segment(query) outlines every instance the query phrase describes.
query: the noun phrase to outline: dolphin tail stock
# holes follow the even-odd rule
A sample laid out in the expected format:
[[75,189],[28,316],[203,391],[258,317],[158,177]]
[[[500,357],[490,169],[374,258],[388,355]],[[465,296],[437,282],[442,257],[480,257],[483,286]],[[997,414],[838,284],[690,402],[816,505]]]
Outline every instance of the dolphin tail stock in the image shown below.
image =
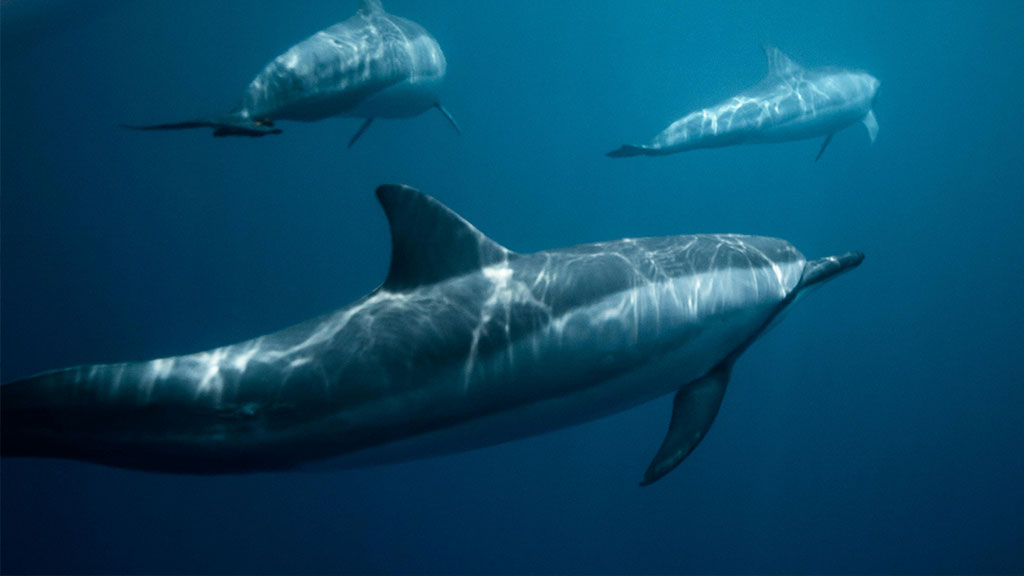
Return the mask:
[[146,125],[129,125],[123,124],[122,127],[129,129],[143,131],[160,131],[183,130],[202,128],[212,128],[214,137],[236,136],[257,137],[282,133],[281,129],[275,128],[272,121],[254,121],[237,113],[232,113],[218,117],[188,120],[182,122]]
[[0,386],[0,454],[4,457],[46,457],[59,452],[53,436],[40,432],[45,430],[53,419],[50,411],[51,405],[44,390],[50,382],[59,377],[60,372],[51,372],[37,375]]
[[22,385],[19,381],[11,384],[0,386],[0,454],[4,457],[21,456],[29,452],[26,448],[25,436],[22,432],[24,428],[23,423],[24,419],[19,408],[18,394]]
[[462,133],[460,127],[451,114],[440,102],[434,104],[435,108],[439,110],[442,115],[446,118],[455,130],[457,134],[461,135]]

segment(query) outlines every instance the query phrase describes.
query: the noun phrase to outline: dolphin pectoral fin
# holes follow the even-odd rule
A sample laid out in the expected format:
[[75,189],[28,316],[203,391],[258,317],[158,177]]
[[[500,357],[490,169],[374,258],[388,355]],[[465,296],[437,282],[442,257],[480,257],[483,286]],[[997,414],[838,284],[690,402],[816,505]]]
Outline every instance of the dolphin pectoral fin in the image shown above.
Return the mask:
[[351,148],[357,140],[361,137],[374,121],[374,118],[370,117],[372,118],[367,118],[350,140],[347,147]]
[[873,110],[869,110],[862,120],[867,129],[871,143],[873,144],[876,140],[879,128],[875,115],[873,114]]
[[672,470],[692,452],[704,437],[718,413],[731,374],[732,360],[726,360],[704,376],[680,389],[675,396],[672,416],[668,432],[658,452],[647,469],[640,483],[643,487],[654,483]]
[[461,131],[457,123],[453,117],[447,109],[443,105],[439,103],[435,103],[434,107],[438,109],[450,123],[455,130],[457,134],[461,135]]
[[815,159],[816,163],[820,158],[831,141],[834,135],[834,133],[827,135]]

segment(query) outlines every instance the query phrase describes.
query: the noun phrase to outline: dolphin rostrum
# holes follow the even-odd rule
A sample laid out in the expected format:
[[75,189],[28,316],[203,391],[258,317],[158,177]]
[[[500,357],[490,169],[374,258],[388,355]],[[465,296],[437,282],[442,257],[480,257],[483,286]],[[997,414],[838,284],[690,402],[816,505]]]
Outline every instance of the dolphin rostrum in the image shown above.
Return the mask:
[[174,473],[207,474],[370,465],[455,452],[516,439],[608,415],[675,391],[674,410],[666,438],[641,482],[651,484],[679,464],[704,437],[718,411],[734,361],[803,290],[860,264],[864,256],[856,252],[809,262],[792,245],[780,239],[735,235],[695,235],[619,240],[527,254],[506,250],[433,198],[407,187],[386,185],[376,190],[391,229],[392,253],[389,273],[381,286],[351,305],[276,333],[200,353],[141,362],[86,366],[47,372],[0,387],[0,452],[5,456],[71,458],[119,467]]
[[863,122],[867,128],[871,142],[875,141],[879,129],[872,108],[880,82],[868,73],[828,67],[805,69],[774,47],[765,47],[768,61],[768,74],[758,85],[714,106],[693,112],[674,122],[648,144],[640,146],[626,145],[608,153],[608,157],[649,156],[664,155],[696,149],[728,146],[742,144],[792,141],[820,137],[825,138],[816,158],[820,158],[836,132],[858,122]]
[[292,47],[269,63],[250,84],[239,104],[228,114],[176,123],[125,127],[143,130],[173,130],[209,127],[214,129],[214,136],[243,136],[256,137],[282,133],[274,124],[280,120],[312,122],[335,116],[366,118],[349,143],[350,148],[376,118],[398,118],[415,116],[431,108],[437,108],[458,132],[458,126],[451,114],[440,104],[439,91],[446,72],[446,59],[436,40],[421,25],[385,12],[380,0],[361,0],[361,7],[353,17],[319,32]]

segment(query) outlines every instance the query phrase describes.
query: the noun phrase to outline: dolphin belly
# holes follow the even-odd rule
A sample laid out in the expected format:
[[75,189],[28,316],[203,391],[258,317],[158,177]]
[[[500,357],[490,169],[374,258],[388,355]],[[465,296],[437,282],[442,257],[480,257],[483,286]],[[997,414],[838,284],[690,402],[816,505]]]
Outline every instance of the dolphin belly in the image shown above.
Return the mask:
[[869,109],[858,102],[837,105],[811,113],[802,114],[776,122],[769,123],[762,129],[751,133],[748,139],[749,143],[770,143],[794,141],[828,136],[844,129],[862,120]]
[[435,106],[439,101],[439,92],[441,81],[437,78],[405,80],[387,87],[367,97],[345,115],[366,118],[402,118],[415,116]]

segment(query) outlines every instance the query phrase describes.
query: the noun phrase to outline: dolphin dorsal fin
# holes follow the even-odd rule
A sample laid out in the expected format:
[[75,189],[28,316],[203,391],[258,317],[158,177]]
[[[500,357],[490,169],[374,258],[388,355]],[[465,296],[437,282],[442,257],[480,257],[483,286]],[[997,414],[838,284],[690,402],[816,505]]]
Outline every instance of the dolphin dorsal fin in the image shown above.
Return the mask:
[[364,15],[368,15],[377,12],[383,12],[384,10],[381,0],[361,0],[360,4],[359,13]]
[[765,45],[764,48],[767,58],[768,66],[768,76],[789,76],[804,69],[803,67],[796,63],[780,50],[773,46]]
[[487,237],[467,221],[435,199],[411,187],[398,185],[383,185],[377,189],[377,195],[389,222],[392,241],[392,254],[389,273],[382,287],[390,291],[402,291],[418,286],[431,284],[485,267],[508,259],[513,253]]

